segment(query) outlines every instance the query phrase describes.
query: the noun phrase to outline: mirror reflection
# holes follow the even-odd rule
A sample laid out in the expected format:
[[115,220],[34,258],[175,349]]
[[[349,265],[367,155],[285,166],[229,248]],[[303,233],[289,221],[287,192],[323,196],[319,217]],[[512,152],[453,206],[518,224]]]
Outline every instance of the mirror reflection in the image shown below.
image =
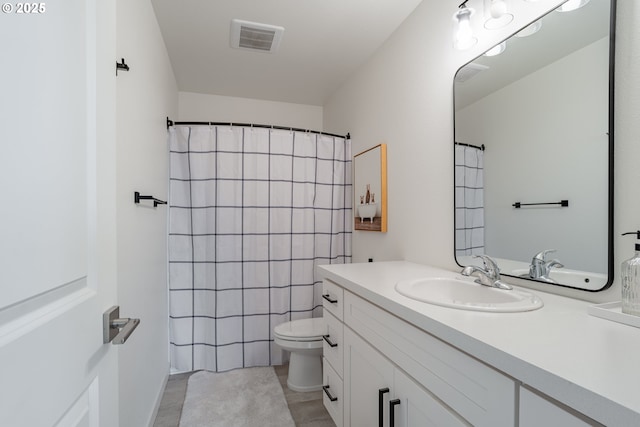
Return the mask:
[[456,260],[462,266],[482,263],[473,259],[472,255],[487,254],[497,260],[502,274],[593,291],[610,286],[609,272],[612,261],[610,208],[611,156],[610,119],[610,0],[592,0],[583,7],[569,12],[554,11],[514,35],[496,48],[461,68],[456,75],[454,85],[455,107],[455,238]]

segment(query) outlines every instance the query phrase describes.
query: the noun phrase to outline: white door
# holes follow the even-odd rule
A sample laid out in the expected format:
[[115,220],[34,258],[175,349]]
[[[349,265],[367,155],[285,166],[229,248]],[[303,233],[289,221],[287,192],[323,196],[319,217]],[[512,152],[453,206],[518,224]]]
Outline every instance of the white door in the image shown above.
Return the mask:
[[10,1],[3,3],[0,15],[1,65],[0,72],[0,426],[117,426],[117,347],[102,342],[102,313],[116,302],[115,201],[115,4],[109,0],[50,0],[39,3],[19,3]]

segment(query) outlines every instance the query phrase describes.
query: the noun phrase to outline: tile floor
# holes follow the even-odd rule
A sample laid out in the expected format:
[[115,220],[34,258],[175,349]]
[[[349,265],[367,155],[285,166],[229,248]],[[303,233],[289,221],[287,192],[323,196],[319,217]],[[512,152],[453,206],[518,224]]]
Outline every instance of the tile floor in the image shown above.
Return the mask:
[[[275,366],[275,371],[279,379],[292,416],[297,427],[336,427],[323,405],[322,400],[322,391],[303,393],[295,392],[288,389],[286,385],[288,370],[288,365]],[[186,392],[188,378],[192,373],[170,375],[166,386],[155,422],[153,427],[178,427]]]

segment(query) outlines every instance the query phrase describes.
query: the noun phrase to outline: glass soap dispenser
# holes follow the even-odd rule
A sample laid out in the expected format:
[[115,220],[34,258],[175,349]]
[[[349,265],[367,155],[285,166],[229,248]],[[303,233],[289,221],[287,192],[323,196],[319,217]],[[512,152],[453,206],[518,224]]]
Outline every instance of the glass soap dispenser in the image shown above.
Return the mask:
[[[622,294],[622,313],[640,316],[640,243],[635,243],[635,253],[633,257],[621,263]],[[639,242],[640,240],[640,229],[639,231],[623,233],[623,235],[635,234]]]

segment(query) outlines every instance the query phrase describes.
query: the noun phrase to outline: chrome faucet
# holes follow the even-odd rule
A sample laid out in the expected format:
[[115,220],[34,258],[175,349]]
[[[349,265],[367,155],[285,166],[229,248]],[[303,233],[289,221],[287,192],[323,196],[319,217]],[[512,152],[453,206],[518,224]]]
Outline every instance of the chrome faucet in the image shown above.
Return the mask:
[[505,290],[510,290],[513,288],[509,285],[504,283],[500,280],[500,271],[495,261],[486,255],[475,255],[474,258],[480,258],[483,260],[484,268],[479,267],[472,265],[464,267],[460,274],[467,276],[471,276],[475,273],[478,273],[475,282],[485,286],[498,288]]
[[561,268],[565,266],[556,259],[549,260],[548,261],[546,257],[548,253],[556,252],[555,248],[549,250],[544,250],[536,254],[533,258],[530,266],[529,273],[529,277],[536,280],[547,281],[545,282],[555,283],[549,276],[552,267]]

